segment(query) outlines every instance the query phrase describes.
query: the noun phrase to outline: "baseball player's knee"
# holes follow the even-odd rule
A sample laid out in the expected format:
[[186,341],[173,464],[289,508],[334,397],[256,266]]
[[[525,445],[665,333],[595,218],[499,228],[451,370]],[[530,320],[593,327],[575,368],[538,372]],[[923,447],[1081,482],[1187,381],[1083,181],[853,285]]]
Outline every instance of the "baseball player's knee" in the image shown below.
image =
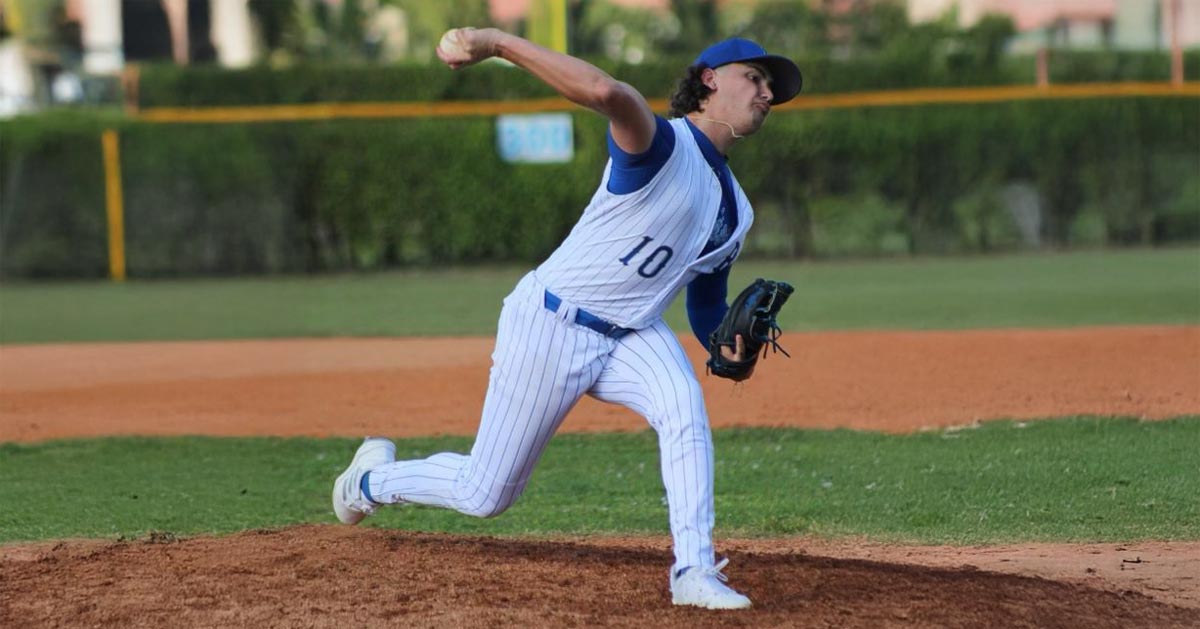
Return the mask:
[[499,516],[515,503],[523,490],[523,485],[519,486],[496,484],[481,491],[477,491],[469,498],[460,502],[457,510],[464,514],[485,519]]
[[507,511],[515,501],[487,500],[477,504],[468,505],[458,510],[463,514],[484,519],[488,519],[496,517]]
[[499,503],[491,503],[470,508],[461,512],[467,515],[484,519],[488,519],[496,517],[505,512],[511,505]]
[[680,378],[675,383],[674,390],[677,396],[663,401],[656,410],[659,416],[659,424],[669,431],[691,431],[695,427],[703,425],[707,427],[708,423],[702,388],[697,380]]

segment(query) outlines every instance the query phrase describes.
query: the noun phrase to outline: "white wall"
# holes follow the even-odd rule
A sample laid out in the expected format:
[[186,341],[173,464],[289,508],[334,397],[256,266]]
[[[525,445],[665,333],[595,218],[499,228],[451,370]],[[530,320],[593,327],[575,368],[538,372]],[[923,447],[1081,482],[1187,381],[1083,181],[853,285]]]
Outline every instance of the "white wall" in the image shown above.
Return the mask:
[[81,28],[84,53],[83,65],[85,71],[92,74],[118,74],[124,66],[124,62],[120,0],[82,0],[80,5],[82,20]]
[[255,34],[251,17],[246,0],[210,0],[211,16],[210,35],[221,65],[228,67],[244,67],[252,64],[256,56]]
[[907,13],[910,22],[915,23],[925,22],[935,20],[940,17],[953,6],[958,5],[957,0],[908,0],[907,5]]

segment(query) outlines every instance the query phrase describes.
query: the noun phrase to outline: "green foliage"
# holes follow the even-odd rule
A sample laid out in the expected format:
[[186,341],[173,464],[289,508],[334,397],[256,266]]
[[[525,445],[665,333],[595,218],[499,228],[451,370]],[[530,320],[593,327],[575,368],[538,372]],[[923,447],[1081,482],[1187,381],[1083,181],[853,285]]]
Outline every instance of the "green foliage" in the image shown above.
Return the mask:
[[[1156,234],[1164,240],[1175,241],[1200,237],[1200,178],[1185,175],[1181,177],[1182,185],[1178,187],[1177,193],[1167,200],[1156,220]],[[1190,165],[1200,166],[1199,164],[1191,164],[1186,159],[1171,164],[1173,167],[1186,168]]]
[[[722,536],[847,535],[926,543],[990,543],[1031,541],[1116,542],[1200,539],[1200,498],[1194,490],[1200,418],[1188,417],[1159,422],[1087,418],[1021,423],[995,422],[970,429],[896,435],[863,432],[753,429],[714,432],[717,534]],[[0,542],[78,537],[141,537],[152,531],[189,535],[332,521],[329,485],[350,459],[356,440],[192,438],[123,438],[0,445],[0,503]],[[552,440],[522,500],[501,517],[484,521],[444,510],[412,506],[384,509],[364,526],[484,534],[667,534],[667,524],[654,435],[649,431],[635,434],[561,435]],[[397,443],[398,459],[419,458],[441,450],[467,451],[469,438],[407,439]]]
[[999,186],[985,183],[958,198],[953,204],[955,223],[958,227],[963,249],[969,251],[1013,250],[1022,246],[1022,238],[1013,215],[1006,209]]
[[[275,269],[301,268],[304,253],[296,214],[289,199],[270,184],[278,180],[271,168],[272,144],[261,141],[260,128],[238,125],[210,127],[184,126],[168,129],[132,124],[124,129],[121,137],[124,180],[126,240],[129,273],[134,276],[193,275],[202,273],[239,274]],[[173,138],[169,143],[162,142],[164,130]]]
[[[852,3],[833,12],[816,3],[789,0],[725,3],[673,0],[662,10],[617,4],[609,0],[573,0],[567,3],[570,53],[580,57],[615,61],[642,59],[661,67],[660,76],[674,75],[705,46],[725,37],[740,36],[757,40],[769,50],[803,60],[805,69],[823,67],[831,56],[837,59],[838,78],[818,72],[814,85],[840,86],[842,80],[871,77],[874,89],[907,85],[991,84],[1033,80],[1034,58],[1005,56],[1006,49],[1017,33],[1011,18],[998,13],[985,15],[970,27],[960,29],[953,11],[936,20],[910,25],[903,2],[892,0]],[[429,63],[440,34],[452,26],[487,26],[491,23],[486,0],[343,0],[336,3],[289,0],[249,0],[249,7],[261,28],[268,65],[323,62],[359,64],[406,60]],[[1139,80],[1166,80],[1170,61],[1164,53],[1056,50],[1051,52],[1051,79],[1056,82]],[[1193,50],[1185,63],[1190,80],[1200,76],[1200,51]],[[402,22],[404,41],[382,41],[384,32]],[[523,24],[517,23],[511,30],[522,35]]]
[[688,54],[694,56],[703,48],[724,37],[718,34],[718,8],[716,2],[696,2],[692,0],[671,0],[672,12],[680,24],[677,36],[668,42],[664,48],[663,53]]
[[108,272],[103,163],[100,135],[107,123],[116,122],[109,116],[86,116],[67,113],[25,118],[19,121],[0,124],[0,276],[49,277],[96,277]]
[[1068,229],[1067,239],[1069,244],[1076,247],[1095,247],[1104,245],[1107,241],[1106,224],[1106,219],[1100,212],[1086,208],[1073,218]]
[[679,35],[680,21],[672,14],[666,14],[635,7],[627,7],[604,1],[586,0],[575,4],[570,10],[568,41],[571,54],[583,57],[609,60],[617,63],[628,60],[638,61],[661,56],[654,53],[662,50],[663,46]]
[[[1151,81],[1166,81],[1170,79],[1170,55],[1163,52],[1050,50],[1048,64],[1050,82],[1056,83],[1113,82],[1132,80]],[[1192,49],[1184,52],[1185,80],[1192,81],[1200,80],[1200,49]]]
[[[436,3],[425,0],[382,0],[379,4],[384,10],[397,9],[402,12],[407,28],[406,47],[400,53],[403,58],[428,61],[435,60],[434,51],[443,33],[451,28],[465,26],[486,27],[491,25],[488,0],[440,0]],[[368,36],[364,44],[369,51],[374,44]],[[370,57],[376,60],[388,61],[386,57],[375,54]]]
[[[810,56],[815,54],[828,55],[829,44],[826,38],[829,28],[829,18],[825,13],[812,10],[807,3],[797,3],[790,0],[765,0],[756,4],[750,12],[736,21],[729,29],[728,35],[752,39],[774,54],[797,54],[803,52]],[[737,7],[730,7],[726,11],[736,11]]]
[[885,51],[903,49],[907,52],[918,47],[908,45],[907,39],[933,39],[926,36],[931,31],[939,35],[943,34],[937,23],[913,25],[908,24],[906,9],[902,2],[891,0],[883,0],[870,6],[860,5],[855,10],[833,15],[831,20],[834,25],[841,26],[847,35],[841,46],[847,49],[848,54],[853,55],[862,51]]
[[[1147,244],[1200,238],[1197,223],[1200,219],[1194,212],[1200,203],[1195,196],[1196,181],[1200,178],[1200,153],[1187,148],[1186,143],[1195,141],[1196,112],[1188,112],[1182,109],[1158,111],[1150,116],[1145,102],[1138,102],[1136,107],[1119,108],[1088,102],[1089,107],[1107,107],[1100,115],[1111,116],[1113,124],[1099,133],[1080,136],[1066,146],[1089,157],[1081,160],[1065,154],[1052,170],[1057,188],[1072,196],[1063,206],[1103,217],[1107,242],[1125,244],[1136,243]],[[1145,140],[1151,135],[1163,138],[1164,142],[1152,147]],[[1059,125],[1079,125],[1080,121],[1063,119]],[[1068,221],[1074,212],[1066,211],[1060,214]]]
[[903,229],[904,209],[891,204],[876,194],[868,194],[864,196],[848,197],[823,197],[813,199],[809,205],[809,213],[812,224],[812,254],[819,256],[901,254],[909,251],[909,243]]
[[[472,117],[210,125],[139,123],[106,116],[44,114],[0,122],[0,157],[7,194],[0,206],[0,274],[7,277],[94,277],[106,273],[103,176],[98,137],[107,125],[121,130],[128,266],[133,277],[396,268],[405,265],[540,260],[566,235],[595,189],[607,157],[602,117],[583,111],[574,114],[576,158],[568,164],[508,165],[496,156],[493,119]],[[734,173],[777,233],[750,241],[747,253],[797,256],[1004,251],[1023,246],[1013,233],[1014,207],[994,191],[1015,182],[1030,188],[1040,219],[1037,241],[1056,247],[1074,243],[1146,245],[1196,240],[1200,235],[1195,191],[1200,174],[1200,121],[1194,97],[1165,97],[1042,101],[781,112],[775,113],[759,135],[732,152]]]
[[277,50],[289,44],[289,40],[300,39],[294,35],[300,21],[299,8],[294,0],[247,0],[247,8],[256,21],[259,28],[263,46],[268,50]]
[[[289,0],[248,0],[248,7],[259,26],[268,62],[275,64],[304,63],[319,61],[349,63],[388,61],[401,57],[429,61],[440,36],[451,27],[467,25],[480,27],[490,25],[486,0],[440,0],[436,3],[425,0],[342,0],[336,3]],[[400,49],[388,49],[383,39],[386,29],[378,24],[381,20],[399,24],[405,35]]]
[[962,47],[961,55],[980,65],[994,67],[1000,64],[1008,41],[1017,34],[1015,25],[1010,17],[996,14],[989,14],[984,16],[974,25],[964,31],[961,36],[960,46]]
[[[318,59],[277,69],[263,65],[233,71],[206,66],[142,65],[137,95],[141,107],[189,106],[219,106],[332,102],[351,102],[527,99],[554,96],[554,91],[528,73],[502,63],[483,63],[464,72],[451,72],[442,65],[411,62],[377,65],[334,63]],[[1004,27],[982,22],[973,30],[953,37],[935,23],[904,31],[904,38],[848,58],[815,53],[812,49],[770,49],[793,57],[805,75],[804,94],[948,86],[1032,84],[1035,65],[1033,57],[996,55],[997,35],[992,31]],[[648,98],[667,98],[699,50],[675,50],[646,57],[640,64],[625,61],[633,34],[620,35],[620,44],[605,44],[608,22],[597,22],[587,34],[587,46],[602,48],[586,57],[600,68],[638,88]],[[1166,81],[1169,77],[1169,56],[1164,53],[1119,51],[1101,52],[1053,51],[1050,76],[1055,83],[1126,81]],[[785,47],[790,33],[752,24],[731,34],[751,36],[750,28],[761,28]],[[1185,65],[1191,81],[1200,77],[1200,50],[1189,52]],[[648,27],[644,38],[653,39],[655,30]],[[762,15],[771,18],[768,4]]]
[[[904,208],[904,232],[914,252],[942,252],[1008,249],[1016,245],[1007,221],[994,206],[978,206],[999,183],[1029,180],[1038,192],[1042,217],[1042,241],[1056,245],[1067,244],[1074,217],[1091,205],[1105,204],[1106,244],[1145,244],[1195,238],[1186,218],[1187,190],[1200,175],[1200,119],[1193,98],[1147,99],[1140,98],[1005,103],[964,107],[940,106],[883,108],[810,112],[799,115],[775,115],[762,133],[770,136],[738,147],[734,167],[756,204],[776,204],[796,214],[827,197],[854,199],[870,193]],[[1167,207],[1179,208],[1184,217],[1166,220]],[[986,225],[978,224],[978,212],[989,212]],[[800,217],[794,229],[803,230],[810,220]],[[817,253],[811,249],[793,252],[800,255]],[[1129,225],[1149,227],[1130,230]]]

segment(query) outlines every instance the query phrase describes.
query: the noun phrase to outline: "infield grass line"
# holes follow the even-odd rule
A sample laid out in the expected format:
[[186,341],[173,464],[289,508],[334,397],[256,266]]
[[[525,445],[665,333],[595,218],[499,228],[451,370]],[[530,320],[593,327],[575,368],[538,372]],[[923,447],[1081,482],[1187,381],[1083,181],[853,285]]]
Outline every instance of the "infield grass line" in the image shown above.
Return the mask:
[[[424,336],[493,335],[502,300],[526,269],[522,267],[488,267],[326,276],[172,280],[130,280],[120,285],[104,281],[53,283],[6,282],[0,285],[0,343],[26,343],[360,336]],[[955,258],[900,258],[843,262],[781,262],[741,261],[732,269],[731,295],[760,276],[789,282],[798,290],[779,317],[784,332],[845,329],[951,329],[1151,324],[1200,325],[1200,248],[1104,251]],[[676,332],[689,330],[682,298],[666,314]]]
[[[1161,421],[1084,417],[1026,422],[994,421],[972,428],[899,435],[844,430],[750,429],[715,431],[717,536],[862,536],[904,543],[1127,542],[1139,540],[1200,540],[1200,416]],[[180,535],[219,534],[308,523],[334,523],[328,498],[332,482],[352,457],[358,440],[282,438],[114,438],[0,445],[0,542],[70,538],[138,538],[157,531]],[[667,518],[654,434],[564,434],[553,438],[523,498],[498,519],[482,520],[439,509],[411,506],[385,508],[365,525],[409,530],[492,535],[667,534]],[[397,458],[420,458],[442,450],[468,451],[470,438],[430,438],[399,440]]]

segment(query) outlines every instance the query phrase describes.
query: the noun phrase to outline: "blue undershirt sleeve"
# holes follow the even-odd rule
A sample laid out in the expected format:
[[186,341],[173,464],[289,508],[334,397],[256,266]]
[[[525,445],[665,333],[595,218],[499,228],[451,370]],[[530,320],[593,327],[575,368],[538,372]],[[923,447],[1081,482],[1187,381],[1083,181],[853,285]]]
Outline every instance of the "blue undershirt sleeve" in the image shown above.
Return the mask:
[[687,287],[686,307],[690,324],[694,333],[702,346],[707,347],[709,335],[717,328],[728,309],[727,303],[728,281],[730,266],[715,273],[698,275]]
[[627,153],[616,144],[609,130],[607,134],[607,143],[612,165],[607,186],[608,191],[614,194],[626,194],[634,192],[642,188],[662,169],[673,150],[675,142],[675,135],[673,127],[663,117],[655,116],[656,124],[655,136],[650,147],[642,153],[634,155]]

